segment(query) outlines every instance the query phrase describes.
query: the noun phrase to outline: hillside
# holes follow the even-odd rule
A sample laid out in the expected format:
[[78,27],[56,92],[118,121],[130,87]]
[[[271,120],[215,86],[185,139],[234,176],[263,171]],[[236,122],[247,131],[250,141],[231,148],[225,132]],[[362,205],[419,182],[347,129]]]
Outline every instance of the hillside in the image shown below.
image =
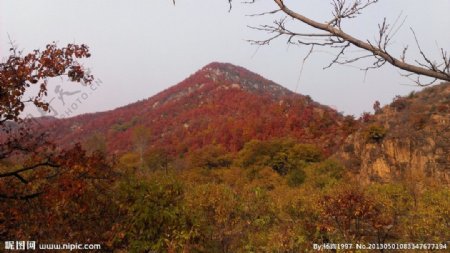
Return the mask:
[[355,133],[349,136],[338,155],[344,161],[347,168],[352,170],[364,181],[379,181],[383,182],[411,178],[415,181],[422,181],[427,178],[437,182],[450,182],[450,87],[448,83],[429,87],[417,93],[412,93],[406,97],[396,97],[391,104],[381,109]]
[[230,151],[236,151],[242,148],[245,143],[253,139],[263,140],[279,137],[291,137],[301,142],[317,144],[328,153],[333,152],[348,134],[348,130],[343,129],[353,121],[345,121],[343,116],[330,108],[313,101],[309,97],[293,93],[279,85],[241,67],[222,63],[211,63],[176,85],[150,98],[107,112],[83,115],[59,121],[51,121],[46,123],[55,140],[60,143],[82,142],[96,135],[104,136],[109,152],[120,153],[133,149],[133,133],[137,126],[147,128],[149,137],[149,146],[163,148],[174,154],[180,154],[197,149],[210,144],[219,144]]
[[[315,252],[315,245],[327,245],[331,242],[343,242],[350,245],[399,245],[430,244],[437,250],[448,250],[450,192],[443,180],[449,180],[449,108],[450,90],[448,84],[431,87],[407,97],[397,97],[393,103],[383,108],[375,105],[376,115],[367,115],[356,121],[310,99],[290,91],[245,69],[228,64],[213,63],[203,68],[180,83],[148,99],[106,112],[91,114],[60,120],[50,117],[37,119],[42,129],[52,135],[52,143],[31,131],[30,135],[24,132],[2,147],[0,165],[0,234],[5,238],[32,239],[41,242],[94,242],[101,246],[97,252]],[[79,142],[83,145],[67,145]]]

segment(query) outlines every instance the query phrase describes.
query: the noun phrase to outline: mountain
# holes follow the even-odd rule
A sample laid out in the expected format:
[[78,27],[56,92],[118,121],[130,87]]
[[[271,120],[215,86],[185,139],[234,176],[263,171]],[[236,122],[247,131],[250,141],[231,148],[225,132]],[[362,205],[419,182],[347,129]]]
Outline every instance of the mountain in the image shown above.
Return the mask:
[[146,129],[149,140],[149,146],[166,149],[173,154],[182,154],[212,144],[222,145],[226,150],[235,151],[241,149],[246,142],[256,138],[261,140],[282,137],[290,137],[302,142],[316,144],[329,154],[336,150],[350,131],[353,120],[345,118],[333,109],[315,102],[311,98],[293,92],[244,68],[225,63],[211,63],[176,85],[167,89],[152,97],[111,111],[84,115],[56,121],[46,121],[45,125],[57,143],[84,142],[100,134],[105,141],[109,152],[120,153],[132,150],[134,146],[133,134],[138,127]]
[[433,181],[450,183],[450,83],[444,83],[439,85],[433,86],[416,93],[412,93],[406,97],[396,97],[391,104],[381,109],[358,130],[347,139],[337,155],[345,164],[347,168],[353,170],[362,181],[379,181],[383,182],[400,180],[411,177],[415,182],[429,179]]

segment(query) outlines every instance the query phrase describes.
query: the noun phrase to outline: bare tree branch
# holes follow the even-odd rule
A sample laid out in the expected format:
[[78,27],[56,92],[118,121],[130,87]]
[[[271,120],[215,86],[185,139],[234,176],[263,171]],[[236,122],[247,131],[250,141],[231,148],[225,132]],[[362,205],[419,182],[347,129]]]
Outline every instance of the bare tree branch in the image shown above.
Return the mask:
[[[450,81],[450,58],[448,52],[441,48],[440,51],[441,56],[438,62],[432,61],[421,48],[415,32],[411,29],[413,33],[416,45],[422,58],[422,62],[417,60],[412,63],[407,62],[406,55],[409,47],[405,46],[401,54],[398,58],[393,56],[388,50],[391,41],[405,22],[405,18],[401,19],[402,15],[401,13],[392,25],[388,24],[386,17],[378,26],[378,33],[374,41],[360,39],[345,32],[342,26],[342,21],[346,19],[353,19],[361,15],[363,10],[370,6],[379,2],[379,0],[330,0],[333,7],[331,19],[324,23],[311,19],[287,7],[282,0],[273,0],[280,9],[255,15],[269,15],[281,12],[295,21],[300,22],[325,33],[303,33],[291,30],[286,27],[286,17],[279,20],[275,20],[273,25],[263,25],[250,28],[268,33],[270,37],[264,40],[250,40],[251,43],[259,45],[268,45],[271,41],[281,37],[287,37],[287,43],[291,44],[328,47],[340,50],[330,64],[324,68],[328,68],[335,64],[349,64],[364,59],[374,59],[371,66],[360,68],[364,71],[379,68],[388,63],[409,73],[403,75],[409,78],[415,76],[416,78],[414,82],[422,86],[429,85],[439,80]],[[350,58],[344,58],[346,51],[351,47],[357,47],[368,53],[362,55]],[[431,78],[432,82],[422,82],[423,77]],[[250,1],[246,3],[253,3],[256,1]]]

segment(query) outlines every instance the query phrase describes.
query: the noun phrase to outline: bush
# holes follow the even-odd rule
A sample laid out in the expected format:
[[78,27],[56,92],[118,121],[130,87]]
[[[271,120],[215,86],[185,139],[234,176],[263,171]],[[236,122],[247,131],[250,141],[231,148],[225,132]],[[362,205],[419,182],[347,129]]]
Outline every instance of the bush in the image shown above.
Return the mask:
[[187,215],[184,203],[184,192],[182,184],[173,179],[160,177],[150,181],[141,181],[133,178],[128,182],[124,183],[121,188],[121,201],[127,214],[126,222],[122,224],[118,234],[122,234],[115,243],[126,244],[129,252],[166,252],[170,249],[183,249],[195,236],[196,232],[191,220]]
[[255,140],[247,143],[239,153],[237,161],[237,165],[245,168],[258,167],[269,167],[276,171],[281,175],[286,175],[292,170],[305,167],[305,163],[313,163],[321,161],[323,156],[321,151],[313,145],[307,144],[296,144],[293,140],[277,139],[278,140],[264,141],[257,141]]
[[377,125],[374,124],[374,125],[369,126],[366,130],[365,134],[368,141],[373,141],[378,142],[382,140],[386,135],[387,131],[383,126]]
[[335,184],[343,178],[345,174],[345,168],[339,163],[333,160],[326,160],[322,162],[307,169],[313,173],[307,174],[311,176],[310,182],[316,187],[321,189]]
[[408,101],[404,98],[399,96],[396,96],[390,106],[395,109],[397,110],[395,111],[401,111],[405,109],[408,105]]
[[309,144],[297,144],[292,148],[291,152],[291,156],[296,158],[296,159],[304,161],[310,163],[319,162],[323,160],[323,156],[322,152],[317,146]]
[[229,167],[232,162],[232,158],[222,146],[218,145],[209,145],[195,151],[190,155],[189,159],[191,167],[196,168],[212,169],[216,168],[225,167]]
[[299,185],[303,184],[306,178],[306,176],[305,172],[301,169],[298,168],[290,171],[287,176],[287,182],[289,186],[294,187],[301,186]]

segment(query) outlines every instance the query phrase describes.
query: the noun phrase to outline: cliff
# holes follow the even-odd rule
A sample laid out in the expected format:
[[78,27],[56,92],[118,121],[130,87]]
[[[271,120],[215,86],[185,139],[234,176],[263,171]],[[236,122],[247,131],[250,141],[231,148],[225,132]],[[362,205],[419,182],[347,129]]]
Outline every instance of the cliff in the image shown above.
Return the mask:
[[361,129],[349,136],[336,156],[361,180],[366,182],[375,181],[385,182],[390,181],[397,181],[406,178],[421,180],[430,180],[446,183],[450,183],[450,83],[444,83],[439,85],[433,86],[416,93],[412,93],[406,97],[396,97],[392,103],[379,110],[369,119],[364,123]]

